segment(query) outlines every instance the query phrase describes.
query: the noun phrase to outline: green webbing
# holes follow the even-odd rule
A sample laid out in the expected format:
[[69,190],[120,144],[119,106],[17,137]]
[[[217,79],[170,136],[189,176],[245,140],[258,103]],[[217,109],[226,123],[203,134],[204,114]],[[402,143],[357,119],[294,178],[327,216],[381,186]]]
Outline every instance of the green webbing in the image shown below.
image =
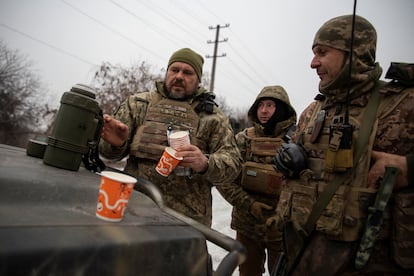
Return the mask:
[[[378,107],[381,100],[381,96],[379,92],[380,87],[383,87],[383,82],[376,84],[374,91],[368,103],[367,108],[365,112],[363,120],[360,127],[358,140],[357,140],[354,158],[353,162],[355,166],[358,162],[364,150],[367,146],[374,122],[376,120]],[[304,230],[308,236],[312,231],[316,222],[319,218],[340,185],[349,177],[352,172],[352,169],[340,174],[337,174],[333,180],[327,185],[322,193],[319,197],[314,206],[310,214],[303,230]]]

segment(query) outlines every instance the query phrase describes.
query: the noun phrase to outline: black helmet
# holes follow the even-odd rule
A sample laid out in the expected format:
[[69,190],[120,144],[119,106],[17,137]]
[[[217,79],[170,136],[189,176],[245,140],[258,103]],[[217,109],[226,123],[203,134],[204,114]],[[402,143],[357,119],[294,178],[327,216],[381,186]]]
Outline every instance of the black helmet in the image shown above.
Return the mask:
[[287,177],[292,178],[298,178],[301,171],[307,168],[307,155],[305,149],[300,145],[293,143],[283,143],[279,149],[274,159],[274,162],[277,169],[279,171]]

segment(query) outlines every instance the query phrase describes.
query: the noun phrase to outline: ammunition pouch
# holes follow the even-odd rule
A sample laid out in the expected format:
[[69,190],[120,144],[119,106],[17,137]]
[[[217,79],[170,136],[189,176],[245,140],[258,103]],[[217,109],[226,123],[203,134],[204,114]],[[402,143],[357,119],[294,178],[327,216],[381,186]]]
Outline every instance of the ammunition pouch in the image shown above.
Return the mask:
[[398,265],[405,269],[414,269],[414,191],[409,193],[399,193],[395,194],[395,204],[393,210],[393,215],[394,223],[393,221],[392,244],[392,254],[393,258]]
[[326,163],[326,171],[331,172],[343,172],[347,169],[353,167],[353,156],[352,135],[353,127],[349,125],[342,125],[335,129],[334,130],[331,126],[329,146],[327,150],[325,159]]
[[242,166],[242,172],[241,185],[245,190],[272,196],[279,195],[280,193],[283,177],[281,173],[275,171],[273,165],[269,164],[246,161]]
[[364,228],[365,222],[368,215],[368,206],[372,205],[375,199],[376,191],[372,189],[357,187],[350,187],[342,185],[336,191],[332,199],[326,207],[316,224],[316,230],[328,235],[330,239],[345,241],[350,242],[355,241],[359,239]]
[[285,214],[285,217],[290,217],[290,220],[294,221],[299,225],[305,225],[305,224],[316,201],[317,195],[316,186],[295,184],[290,182],[287,191],[283,190],[276,212],[281,214]]
[[326,152],[326,160],[325,158],[326,165],[326,171],[329,172],[342,172],[349,168],[353,167],[353,149],[336,149],[336,150],[329,148]]
[[[317,221],[316,224],[316,230],[327,235],[330,239],[351,242],[359,239],[364,228],[365,222],[368,215],[368,206],[372,205],[375,199],[376,191],[372,189],[357,187],[349,187],[342,184],[337,190]],[[280,215],[283,220],[291,220],[296,222],[300,225],[305,225],[317,199],[317,194],[321,194],[326,184],[323,182],[311,181],[305,185],[297,183],[289,183],[289,187],[281,192],[276,212]]]

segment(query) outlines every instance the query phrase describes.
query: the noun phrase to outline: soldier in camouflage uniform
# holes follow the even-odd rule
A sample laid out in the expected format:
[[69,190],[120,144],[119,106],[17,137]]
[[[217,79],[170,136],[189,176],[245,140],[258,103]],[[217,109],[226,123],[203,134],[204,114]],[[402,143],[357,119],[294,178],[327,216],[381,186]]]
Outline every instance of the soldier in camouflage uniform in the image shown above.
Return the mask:
[[240,275],[248,276],[261,275],[265,272],[264,265],[267,251],[268,262],[270,271],[278,256],[281,248],[281,233],[267,227],[265,223],[268,217],[272,215],[278,202],[283,175],[275,171],[272,164],[273,158],[288,132],[296,123],[296,113],[290,102],[287,94],[282,86],[265,86],[258,95],[248,112],[248,119],[253,126],[245,129],[236,135],[236,141],[244,161],[241,174],[235,182],[224,185],[216,185],[217,189],[229,203],[233,205],[231,227],[237,231],[236,239],[240,241],[247,249],[247,260],[239,266]]
[[[356,16],[350,80],[349,68],[352,30],[352,14],[334,18],[326,22],[316,33],[312,47],[314,57],[311,62],[311,67],[315,69],[320,79],[319,88],[320,93],[300,116],[297,129],[293,137],[295,142],[302,145],[306,148],[308,168],[302,171],[299,179],[288,179],[287,185],[283,186],[275,221],[281,220],[285,226],[289,222],[295,229],[306,228],[305,224],[316,202],[328,183],[337,175],[351,172],[339,187],[318,219],[308,240],[304,251],[292,273],[294,275],[405,275],[414,273],[414,183],[408,183],[407,166],[406,156],[414,152],[414,89],[399,81],[385,82],[379,80],[382,70],[375,60],[377,35],[374,27],[364,17]],[[356,270],[356,255],[363,235],[366,230],[370,232],[373,228],[366,228],[366,222],[369,211],[368,207],[373,206],[378,189],[378,184],[385,171],[385,166],[397,166],[401,172],[394,185],[392,195],[382,216],[384,220],[378,237],[375,242],[367,263]],[[361,157],[352,164],[347,162],[355,151],[355,144],[361,131],[360,127],[366,117],[367,106],[374,93],[380,93],[380,100],[368,143],[363,149]],[[352,127],[351,147],[337,148],[338,142],[332,138],[344,129],[345,113],[349,107],[349,123]],[[295,244],[286,239],[288,257]]]
[[[203,59],[200,55],[188,48],[184,48],[174,52],[169,61],[164,82],[157,82],[155,91],[134,94],[128,97],[121,105],[113,117],[104,114],[104,125],[99,149],[102,156],[112,159],[120,159],[128,155],[125,171],[131,174],[148,179],[160,189],[166,205],[171,208],[206,225],[211,227],[212,211],[212,202],[211,187],[216,183],[233,181],[239,173],[241,159],[228,118],[222,112],[213,101],[214,96],[199,85],[202,74]],[[184,157],[179,166],[191,169],[191,175],[179,175],[175,170],[167,178],[159,174],[155,169],[164,149],[168,144],[167,131],[183,130],[189,132],[191,145],[184,145],[177,149],[177,156]]]

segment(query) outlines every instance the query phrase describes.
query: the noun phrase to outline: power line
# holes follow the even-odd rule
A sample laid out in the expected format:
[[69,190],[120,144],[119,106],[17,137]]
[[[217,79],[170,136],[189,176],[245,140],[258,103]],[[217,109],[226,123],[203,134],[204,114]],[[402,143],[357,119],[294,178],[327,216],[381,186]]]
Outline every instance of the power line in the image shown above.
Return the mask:
[[140,48],[150,53],[154,56],[158,57],[160,60],[164,60],[164,58],[157,53],[148,48],[145,47],[137,43],[133,40],[116,30],[98,20],[89,15],[78,8],[72,5],[64,0],[61,0],[62,2],[76,11],[80,13],[93,21],[98,24],[102,26],[108,30],[120,36],[131,43]]
[[204,40],[204,38],[197,32],[187,28],[189,26],[187,25],[180,24],[179,20],[175,19],[175,17],[169,14],[169,12],[161,7],[155,4],[155,2],[150,2],[152,3],[150,4],[155,6],[155,8],[151,7],[146,1],[136,1],[150,9],[151,11],[157,14],[162,18],[169,21],[170,22],[188,34],[192,37],[197,36],[200,40]]
[[172,36],[172,35],[165,31],[161,28],[158,27],[154,24],[152,24],[141,17],[140,17],[128,9],[112,0],[109,1],[111,2],[123,11],[134,17],[136,19],[147,25],[151,28],[155,30],[155,32],[160,31],[166,34],[167,34],[168,37],[167,38],[173,42],[178,44],[181,43]]
[[[237,35],[233,30],[234,29],[230,27],[229,29],[232,34],[232,38],[233,40],[233,36],[237,41],[237,46],[241,46],[242,47],[248,52],[250,57],[252,57],[258,62],[261,67],[262,68],[266,68],[265,67],[261,61],[254,53],[254,52],[249,49],[245,44]],[[219,23],[220,22],[226,21],[220,17],[212,10],[202,1],[195,2],[202,6],[204,10],[205,10],[218,19]],[[247,64],[249,69],[253,69],[254,67],[250,65],[250,64],[239,52],[234,46],[233,45],[230,41],[229,45],[234,52],[239,58],[243,60],[245,64]],[[262,82],[264,80],[262,75],[257,75]],[[253,70],[253,73],[257,74],[257,70]],[[258,83],[255,80],[254,83]],[[266,83],[266,81],[263,82]]]
[[249,79],[253,84],[257,84],[259,83],[250,76],[252,75],[250,75],[244,70],[240,70],[240,67],[236,65],[237,64],[233,61],[231,56],[229,56],[228,59],[229,60],[231,65],[238,71],[242,73],[246,78],[247,79]]
[[[263,78],[263,76],[259,74],[249,62],[241,55],[239,53],[232,45],[232,43],[229,43],[229,46],[232,50],[233,48],[234,53],[247,65],[247,68],[251,69],[254,74],[264,83],[266,83],[266,82]],[[257,82],[255,80],[251,79],[253,82]]]
[[[263,68],[265,67],[261,61],[257,56],[255,56],[254,52],[249,49],[237,35],[232,29],[233,28],[229,28],[231,33],[235,36],[236,40],[237,40],[240,42],[236,44],[239,45],[241,45],[249,54],[249,56],[254,57],[254,59],[260,63],[261,68]],[[242,58],[246,63],[247,64],[249,64],[246,60]],[[241,56],[239,53],[238,55],[241,57]],[[237,52],[234,48],[233,49]]]
[[28,38],[32,40],[42,44],[55,50],[65,55],[69,56],[78,60],[82,62],[92,66],[96,66],[97,65],[87,60],[73,54],[67,51],[57,47],[51,44],[41,40],[26,33],[22,31],[16,29],[6,24],[2,23],[0,23],[0,25],[9,30],[19,34]]

